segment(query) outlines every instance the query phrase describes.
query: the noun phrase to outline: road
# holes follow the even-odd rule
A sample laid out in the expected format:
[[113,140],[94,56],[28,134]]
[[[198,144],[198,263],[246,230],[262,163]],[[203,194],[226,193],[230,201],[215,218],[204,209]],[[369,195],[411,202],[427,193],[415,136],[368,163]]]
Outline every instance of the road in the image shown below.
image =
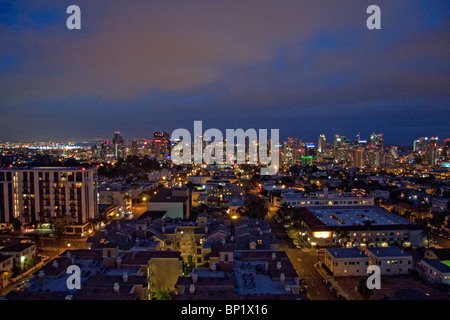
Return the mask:
[[273,218],[273,214],[272,210],[267,219],[271,227],[272,232],[276,238],[279,246],[279,251],[285,251],[300,278],[304,279],[308,287],[309,298],[312,300],[335,300],[337,299],[329,290],[325,284],[323,278],[313,265],[318,262],[318,252],[314,249],[296,248],[292,242],[292,239],[288,236],[286,231],[281,224],[278,224]]
[[436,241],[438,246],[442,248],[450,248],[450,240],[447,239],[436,234],[432,234],[432,239]]

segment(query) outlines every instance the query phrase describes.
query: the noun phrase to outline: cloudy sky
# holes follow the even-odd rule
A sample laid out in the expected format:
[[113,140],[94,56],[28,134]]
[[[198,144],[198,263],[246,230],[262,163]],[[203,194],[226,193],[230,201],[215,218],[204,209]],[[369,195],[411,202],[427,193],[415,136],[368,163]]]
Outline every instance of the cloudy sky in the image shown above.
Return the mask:
[[[121,131],[125,138],[150,138],[153,131],[185,128],[193,132],[193,120],[203,120],[203,128],[280,129],[280,137],[296,136],[306,141],[317,141],[319,133],[325,133],[330,141],[335,133],[354,138],[360,131],[362,138],[373,132],[384,132],[387,143],[409,145],[420,136],[450,137],[450,1],[440,0],[338,0],[204,0],[144,0],[70,0],[24,1],[0,1],[0,141],[65,139],[112,138],[114,131]],[[374,3],[381,8],[381,30],[368,30],[366,8]],[[67,30],[67,6],[75,4],[81,8],[81,30]]]

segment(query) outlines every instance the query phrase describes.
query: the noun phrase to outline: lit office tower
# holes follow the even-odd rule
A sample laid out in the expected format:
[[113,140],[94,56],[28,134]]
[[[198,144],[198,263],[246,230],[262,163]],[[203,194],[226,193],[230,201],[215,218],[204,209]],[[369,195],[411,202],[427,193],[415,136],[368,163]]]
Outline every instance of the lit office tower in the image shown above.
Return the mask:
[[10,222],[12,218],[18,218],[22,223],[37,222],[57,216],[64,215],[72,216],[75,220],[75,224],[84,224],[98,216],[97,189],[97,168],[69,167],[24,167],[20,168],[0,168],[0,222]]
[[450,160],[450,139],[445,139],[443,143],[443,159],[446,160]]
[[153,132],[154,138],[151,142],[151,155],[159,159],[163,159],[168,158],[166,157],[170,155],[170,137],[169,132]]
[[429,141],[428,137],[420,137],[420,138],[414,141],[413,147],[413,151],[416,152],[427,152],[428,148]]
[[382,133],[377,134],[373,133],[372,133],[369,138],[369,144],[375,147],[377,147],[381,149],[384,149],[384,138]]
[[116,160],[122,158],[123,158],[124,140],[121,135],[120,132],[115,132],[112,142],[113,142],[114,152],[114,157]]
[[341,142],[342,141],[341,136],[336,134],[334,138],[334,146],[337,147]]
[[433,166],[436,164],[436,160],[438,156],[438,137],[431,137],[429,141],[427,151],[427,155],[428,165]]
[[138,156],[139,152],[138,151],[137,141],[135,140],[134,139],[131,143],[131,155],[134,156]]
[[363,150],[360,148],[355,148],[354,151],[354,166],[357,168],[362,168],[363,166]]
[[318,152],[321,153],[325,150],[326,146],[326,138],[324,134],[320,134],[318,142]]

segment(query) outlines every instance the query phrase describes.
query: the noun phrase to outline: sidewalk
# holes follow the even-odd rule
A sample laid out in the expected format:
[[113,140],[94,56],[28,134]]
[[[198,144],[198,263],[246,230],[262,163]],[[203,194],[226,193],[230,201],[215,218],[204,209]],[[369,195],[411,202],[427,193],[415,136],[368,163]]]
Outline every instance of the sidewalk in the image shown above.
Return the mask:
[[37,270],[41,268],[44,264],[44,260],[43,262],[42,260],[34,266],[28,270],[20,274],[16,277],[10,279],[10,283],[6,286],[5,287],[0,289],[0,296],[4,296],[5,295],[16,288],[22,280],[22,279],[27,277],[27,276],[32,274]]
[[337,289],[338,294],[340,294],[346,298],[348,300],[354,300],[354,298],[344,289],[340,287],[334,277],[329,274],[320,266],[320,262],[318,262],[314,264],[315,268],[324,279],[325,281],[329,281],[333,287]]

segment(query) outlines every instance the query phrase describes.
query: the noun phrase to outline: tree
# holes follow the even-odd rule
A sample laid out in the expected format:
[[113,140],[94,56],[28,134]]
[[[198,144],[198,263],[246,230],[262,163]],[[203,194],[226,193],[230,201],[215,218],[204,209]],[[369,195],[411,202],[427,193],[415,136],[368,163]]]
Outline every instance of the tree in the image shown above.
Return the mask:
[[421,230],[420,236],[423,238],[421,239],[426,238],[427,247],[429,250],[430,244],[430,230],[431,229],[427,228],[422,231]]
[[363,299],[367,300],[373,297],[374,293],[374,290],[369,289],[367,286],[367,280],[365,279],[361,279],[359,282],[357,289],[358,293],[363,297]]
[[183,273],[185,276],[189,275],[192,271],[194,267],[193,257],[190,255],[189,254],[187,263],[184,263],[183,261]]
[[57,236],[58,252],[59,255],[59,249],[60,241],[64,234],[67,227],[73,224],[74,224],[75,220],[72,216],[66,215],[60,215],[62,216],[57,216],[53,217],[50,219],[52,226],[53,230],[54,229]]
[[20,231],[21,229],[22,224],[20,220],[18,219],[20,218],[12,218],[10,221],[11,225],[12,224],[15,231]]
[[161,300],[171,300],[171,297],[173,293],[171,290],[167,289],[167,291],[164,291],[160,289],[157,289],[154,294],[152,298],[152,299]]
[[238,208],[237,212],[242,216],[246,216],[250,218],[260,219],[264,219],[268,211],[268,205],[266,201],[258,197],[259,198],[255,198],[249,199],[248,197],[245,201],[244,207],[242,207]]

